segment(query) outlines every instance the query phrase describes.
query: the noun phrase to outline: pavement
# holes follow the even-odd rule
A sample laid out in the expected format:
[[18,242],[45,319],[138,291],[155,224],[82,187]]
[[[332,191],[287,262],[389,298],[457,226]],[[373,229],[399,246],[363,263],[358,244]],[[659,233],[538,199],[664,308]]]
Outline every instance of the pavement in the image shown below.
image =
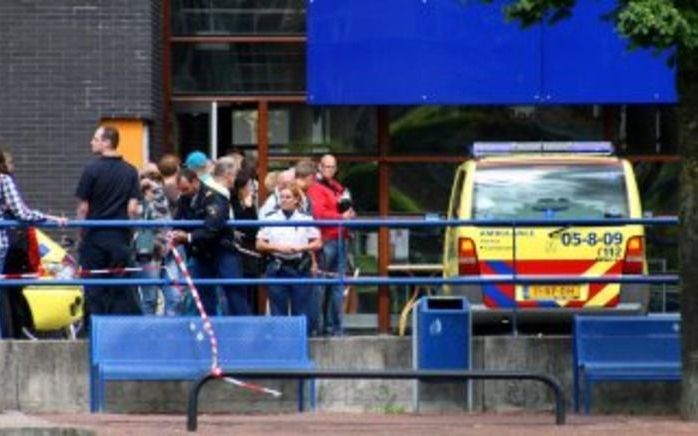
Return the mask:
[[84,426],[65,424],[59,424],[36,416],[32,416],[16,411],[0,411],[0,435],[5,436],[91,436],[98,435],[95,429]]
[[[612,435],[653,436],[698,434],[698,422],[684,422],[677,416],[569,415],[565,426],[554,425],[554,416],[550,413],[513,412],[501,413],[433,414],[389,413],[390,414],[317,412],[304,414],[246,415],[221,414],[215,415],[200,415],[197,435],[300,435],[304,436],[323,435],[397,435],[401,436],[424,435],[467,435],[471,436],[514,435],[533,436],[550,435],[578,435],[587,436]],[[186,432],[184,415],[90,414],[86,413],[26,415],[16,412],[0,413],[0,435],[35,435],[88,436],[92,434],[110,436],[154,436],[195,434]]]

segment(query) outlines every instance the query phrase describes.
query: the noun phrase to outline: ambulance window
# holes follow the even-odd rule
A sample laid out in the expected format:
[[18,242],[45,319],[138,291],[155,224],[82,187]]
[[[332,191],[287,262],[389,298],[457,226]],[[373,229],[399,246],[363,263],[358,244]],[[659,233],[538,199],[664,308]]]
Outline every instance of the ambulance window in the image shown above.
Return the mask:
[[556,164],[542,164],[538,165],[516,165],[481,168],[476,172],[473,205],[473,219],[531,219],[624,218],[628,217],[628,200],[623,169],[621,165]]
[[449,213],[448,218],[457,218],[460,209],[461,201],[463,193],[463,188],[465,177],[465,171],[460,168],[457,172],[451,196],[451,200]]

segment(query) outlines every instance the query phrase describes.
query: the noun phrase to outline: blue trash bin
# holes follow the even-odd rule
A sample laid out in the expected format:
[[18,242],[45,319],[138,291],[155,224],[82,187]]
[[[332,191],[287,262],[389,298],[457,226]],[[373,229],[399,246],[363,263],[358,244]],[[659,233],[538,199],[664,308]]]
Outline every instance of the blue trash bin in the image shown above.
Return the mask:
[[471,356],[470,341],[472,328],[470,307],[466,298],[460,297],[423,297],[419,301],[413,314],[413,369],[471,369]]
[[[414,309],[412,321],[413,368],[419,370],[466,370],[471,369],[471,349],[472,319],[469,303],[465,297],[422,297]],[[414,383],[413,406],[415,411],[419,411],[420,405],[420,399],[424,393],[428,397],[440,394],[444,390],[436,386],[430,387],[431,383],[418,381]],[[472,389],[469,381],[465,391],[460,391],[458,399],[463,392],[469,411],[472,404]],[[444,386],[440,381],[435,384]]]

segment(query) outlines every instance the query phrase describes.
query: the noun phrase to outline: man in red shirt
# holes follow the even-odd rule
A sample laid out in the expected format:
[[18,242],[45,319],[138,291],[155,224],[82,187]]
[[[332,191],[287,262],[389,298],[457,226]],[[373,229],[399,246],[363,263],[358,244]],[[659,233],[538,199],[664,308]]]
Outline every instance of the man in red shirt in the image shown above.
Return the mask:
[[[310,199],[313,218],[320,220],[338,220],[351,219],[356,216],[347,191],[335,178],[337,171],[337,165],[335,157],[329,154],[323,156],[320,161],[318,178],[308,189],[307,194]],[[338,227],[320,227],[323,242],[321,268],[326,271],[343,275],[347,267],[347,245],[348,232],[345,227],[340,234]],[[343,290],[340,285],[332,285],[321,291],[317,309],[318,311],[323,294],[326,298],[324,316],[324,333],[337,336],[342,334]]]

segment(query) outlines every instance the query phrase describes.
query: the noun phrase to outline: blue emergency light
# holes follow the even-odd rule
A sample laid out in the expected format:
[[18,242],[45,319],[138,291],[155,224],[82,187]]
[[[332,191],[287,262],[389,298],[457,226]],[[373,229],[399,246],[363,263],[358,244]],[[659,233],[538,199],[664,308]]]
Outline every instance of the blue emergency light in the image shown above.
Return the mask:
[[534,141],[532,142],[475,142],[472,146],[472,155],[477,157],[497,155],[520,154],[534,154],[557,153],[607,155],[611,155],[614,151],[613,146],[610,142],[594,141],[566,142],[552,142]]

